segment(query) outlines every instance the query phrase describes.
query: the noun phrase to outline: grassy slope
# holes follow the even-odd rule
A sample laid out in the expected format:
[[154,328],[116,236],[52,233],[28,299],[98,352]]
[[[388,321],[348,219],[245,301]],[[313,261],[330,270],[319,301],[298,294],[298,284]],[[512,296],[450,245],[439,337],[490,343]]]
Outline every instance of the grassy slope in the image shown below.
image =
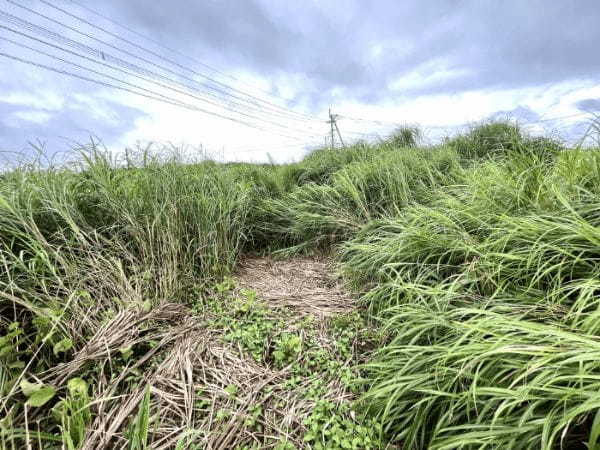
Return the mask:
[[[95,396],[120,371],[110,364],[111,352],[120,352],[128,367],[152,351],[144,346],[150,334],[159,344],[155,355],[168,348],[157,322],[175,313],[164,306],[214,296],[214,285],[232,270],[243,251],[307,252],[334,251],[349,285],[362,295],[371,322],[382,330],[381,344],[365,366],[357,389],[363,392],[360,406],[382,425],[387,439],[411,448],[541,448],[595,446],[600,427],[595,417],[600,406],[598,293],[600,150],[562,150],[554,141],[524,137],[516,126],[489,123],[438,148],[416,149],[402,135],[378,146],[359,145],[344,151],[317,151],[299,164],[285,166],[148,164],[140,169],[112,169],[105,159],[94,155],[84,173],[15,171],[0,180],[0,309],[4,337],[0,342],[3,439],[11,439],[25,433],[26,394],[37,396],[40,403],[56,389],[57,393],[41,407],[28,407],[29,421],[42,417],[63,397],[58,423],[41,420],[42,440],[64,439],[69,427],[85,431],[98,411],[92,407],[76,428],[67,405],[86,400],[80,385],[66,380],[84,378]],[[135,330],[139,347],[127,348],[130,339],[111,332],[110,325],[132,311],[143,319]],[[90,360],[73,367],[73,359],[100,337],[112,338],[110,352],[97,351]],[[144,429],[142,412],[135,423],[122,422],[123,429]],[[132,390],[125,380],[120,380],[112,395]],[[33,387],[20,383],[24,379],[46,383]],[[130,433],[128,445],[135,447],[136,433]]]

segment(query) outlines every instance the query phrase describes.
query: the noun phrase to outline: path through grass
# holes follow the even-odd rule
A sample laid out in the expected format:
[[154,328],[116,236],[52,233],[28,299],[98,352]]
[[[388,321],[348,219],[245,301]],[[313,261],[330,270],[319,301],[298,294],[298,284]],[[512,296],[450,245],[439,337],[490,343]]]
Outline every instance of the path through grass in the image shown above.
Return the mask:
[[[331,264],[323,259],[300,258],[284,261],[246,257],[237,276],[217,283],[209,295],[198,291],[190,308],[165,302],[146,313],[141,309],[121,313],[107,322],[102,330],[69,362],[55,368],[51,383],[60,385],[92,361],[99,369],[100,384],[95,398],[88,398],[81,410],[69,410],[62,413],[73,443],[87,449],[106,447],[204,449],[356,449],[382,448],[379,424],[363,417],[355,402],[360,392],[360,375],[355,367],[364,360],[376,337],[366,325],[353,303],[329,271]],[[82,391],[72,393],[54,408],[64,409],[83,395],[88,396],[88,387],[81,379]],[[96,404],[100,412],[90,424],[89,403]],[[112,378],[105,380],[109,365]]]

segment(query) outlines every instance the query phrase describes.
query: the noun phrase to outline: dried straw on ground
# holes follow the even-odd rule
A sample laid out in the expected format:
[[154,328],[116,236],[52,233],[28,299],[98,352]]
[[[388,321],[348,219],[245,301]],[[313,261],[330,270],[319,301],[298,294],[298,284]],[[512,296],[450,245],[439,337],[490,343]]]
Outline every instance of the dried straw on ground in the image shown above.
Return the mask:
[[[299,447],[303,446],[304,420],[314,408],[314,401],[303,396],[308,380],[292,390],[284,385],[290,374],[289,367],[277,368],[258,363],[248,355],[239,352],[237,346],[222,339],[223,330],[207,327],[210,317],[194,314],[186,306],[164,302],[149,312],[127,308],[100,327],[98,331],[70,362],[56,367],[47,373],[44,381],[59,387],[69,378],[78,374],[85,365],[92,362],[99,367],[110,367],[112,358],[123,348],[152,340],[156,344],[144,355],[140,355],[114,380],[101,373],[92,404],[97,416],[88,430],[83,449],[110,448],[123,448],[128,444],[124,434],[137,413],[148,385],[150,390],[150,446],[156,449],[174,448],[178,443],[214,450],[254,444],[275,446],[279,439],[285,439]],[[318,340],[323,348],[332,348],[331,338],[327,333],[327,324],[332,315],[350,311],[354,302],[341,288],[340,282],[331,275],[331,263],[323,259],[299,258],[279,262],[268,258],[245,258],[236,277],[237,289],[252,289],[277,314],[277,309],[283,307],[299,320],[308,316],[314,316]],[[353,395],[337,380],[331,380],[323,397],[336,403],[346,401]],[[258,407],[262,410],[257,426],[248,426],[247,419],[253,419],[252,410]],[[126,379],[139,370],[143,374],[136,385],[127,384]],[[292,319],[287,328],[303,333]],[[231,385],[237,388],[234,396],[227,390]],[[221,411],[227,411],[227,417],[217,418]]]
[[343,289],[341,281],[332,275],[333,271],[332,262],[324,258],[298,257],[282,261],[269,258],[255,257],[248,257],[241,261],[239,270],[235,277],[240,287],[256,291],[261,299],[273,307],[290,307],[300,314],[311,314],[317,316],[329,316],[350,311],[354,306],[353,300]]

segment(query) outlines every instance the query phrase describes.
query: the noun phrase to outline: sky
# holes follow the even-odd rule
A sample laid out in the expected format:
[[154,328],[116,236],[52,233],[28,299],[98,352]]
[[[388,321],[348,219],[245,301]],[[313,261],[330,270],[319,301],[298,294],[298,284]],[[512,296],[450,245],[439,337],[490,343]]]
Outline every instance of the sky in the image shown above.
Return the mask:
[[516,120],[530,133],[553,133],[572,141],[583,135],[593,114],[600,113],[600,59],[595,56],[600,38],[600,5],[597,0],[560,1],[541,0],[463,1],[378,0],[315,1],[235,0],[172,0],[168,2],[145,0],[0,0],[0,156],[0,164],[16,155],[43,154],[47,160],[58,160],[76,146],[94,139],[114,154],[155,143],[154,150],[168,144],[193,156],[205,155],[224,160],[295,161],[312,148],[329,144],[328,112],[331,107],[344,142],[380,139],[401,124],[420,124],[431,142],[483,120],[509,118]]

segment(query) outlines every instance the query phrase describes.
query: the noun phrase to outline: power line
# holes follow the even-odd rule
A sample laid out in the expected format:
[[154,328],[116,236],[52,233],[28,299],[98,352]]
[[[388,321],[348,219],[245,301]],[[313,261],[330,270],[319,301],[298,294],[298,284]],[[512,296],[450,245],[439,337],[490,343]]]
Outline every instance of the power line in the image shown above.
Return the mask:
[[[185,84],[130,63],[97,49],[88,46],[80,42],[72,40],[57,34],[52,31],[0,10],[0,18],[10,23],[26,29],[35,33],[43,35],[55,41],[58,41],[72,48],[75,48],[96,57],[101,57],[102,61],[110,60],[120,66],[148,76],[157,78],[168,83],[171,83],[177,86],[182,86],[195,92],[221,100],[219,97],[211,93],[207,93]],[[230,101],[231,104],[245,108],[245,105]],[[230,107],[220,106],[234,112],[239,111]],[[261,114],[264,110],[256,110]],[[102,62],[95,61],[98,65]],[[204,100],[210,103],[210,100]]]
[[[93,40],[101,43],[124,53],[131,57],[139,59],[150,64],[154,64],[152,62],[131,53],[118,48],[101,40],[80,31],[63,23],[50,18],[42,14],[20,5],[16,5],[22,8],[47,19],[81,35]],[[177,76],[179,76],[199,85],[204,87],[208,87],[197,82],[197,81],[179,74],[161,66],[154,65]],[[216,91],[227,95],[227,93],[222,91]],[[104,56],[104,52],[98,51],[100,53]],[[207,93],[208,96],[212,94]],[[10,2],[12,0],[6,0]],[[12,16],[13,18],[16,16]],[[211,89],[215,90],[214,88]]]
[[589,116],[590,114],[586,112],[582,113],[580,113],[562,116],[544,119],[542,119],[535,121],[526,122],[526,124],[533,124],[546,122],[553,121],[562,120],[570,118],[585,116]]
[[[165,45],[159,41],[136,31],[125,25],[75,0],[66,0],[84,10],[99,17],[136,36],[168,51],[189,59],[195,63],[222,76],[262,92],[273,97],[273,94],[261,88],[246,82],[240,79],[215,68],[203,62],[196,58],[189,56],[178,50]],[[274,97],[286,101],[282,97],[274,96]]]
[[[299,138],[279,133],[272,130],[265,129],[256,125],[233,118],[180,102],[168,100],[159,94],[153,93],[159,97],[142,93],[130,88],[115,85],[99,80],[94,79],[61,69],[59,69],[43,64],[3,52],[0,52],[0,56],[19,62],[40,68],[60,74],[65,75],[85,81],[97,84],[102,86],[120,90],[150,99],[168,104],[203,113],[213,116],[231,121],[253,128],[292,139],[299,139]],[[153,92],[145,89],[143,91]]]
[[[187,109],[192,109],[196,111],[202,112],[231,120],[236,120],[230,117],[220,115],[174,99],[168,97],[159,93],[132,84],[96,70],[71,62],[56,56],[4,37],[0,37],[0,39],[9,42],[14,45],[30,50],[82,70],[85,70],[95,74],[126,85],[131,88],[140,90],[156,96],[157,97],[148,96],[146,97],[162,101],[177,106],[181,106]],[[246,122],[238,122],[250,126],[254,126]],[[129,92],[138,93],[130,89],[129,88]],[[91,79],[81,78],[88,81],[92,81]],[[268,131],[262,128],[261,128],[262,131]],[[67,72],[63,72],[66,74],[71,74]],[[281,135],[287,137],[292,137],[285,135]]]
[[[223,107],[221,104],[207,100],[176,88],[148,79],[117,67],[111,65],[105,62],[101,62],[51,43],[45,41],[5,26],[0,25],[0,28],[62,51],[64,52],[91,62],[125,74],[150,83],[157,85],[163,88],[171,90],[180,94],[186,95],[218,107]],[[265,119],[240,111],[229,109],[229,111],[242,115],[249,118],[256,119],[283,128],[304,133],[304,130],[300,130],[266,119]],[[68,64],[73,64],[73,63],[62,59],[42,51],[25,45],[7,38],[1,38],[13,44],[44,55],[51,58],[57,59]],[[95,73],[108,77],[117,81],[121,82],[123,81],[96,71]],[[86,70],[92,70],[81,66],[76,67]]]
[[[61,36],[46,28],[32,23],[13,15],[0,10],[0,19],[53,40],[86,53],[100,59],[99,61],[91,60],[92,62],[109,67],[115,70],[122,70],[106,64],[109,61],[120,66],[152,78],[156,78],[166,83],[192,91],[201,95],[207,95],[218,100],[222,99],[209,92],[207,93],[184,83],[181,83],[152,71],[130,63],[100,50],[89,46],[80,42]],[[242,112],[233,106],[236,106],[250,110],[244,105],[231,101],[226,105],[203,98],[197,96],[153,81],[145,80],[152,83],[161,85],[161,86],[195,98],[199,100],[242,115],[249,116],[249,114]],[[21,35],[58,49],[65,52],[71,51],[23,33]],[[254,118],[270,123],[276,123],[271,119],[271,114],[267,114],[261,109],[251,112],[265,115],[268,119],[253,115]],[[14,33],[21,33],[21,32],[5,27],[5,29]],[[295,129],[303,134],[307,131],[304,127],[302,130]],[[85,58],[84,56],[70,52],[78,57]],[[123,72],[132,76],[139,77],[129,72]],[[292,129],[288,124],[284,127]]]
[[[249,98],[248,99],[242,98],[218,88],[212,87],[210,88],[226,95],[231,96],[239,100],[247,102],[251,100],[263,103],[265,108],[270,109],[274,108],[290,115],[303,116],[307,120],[315,120],[314,118],[304,115],[259,98],[214,79],[207,75],[185,66],[178,63],[157,53],[109,31],[82,18],[64,9],[57,6],[46,0],[38,0],[44,4],[60,12],[108,35],[130,45],[172,65],[205,79],[221,87],[238,93]],[[60,25],[68,28],[75,32],[82,34],[91,39],[102,42],[103,44],[143,61],[149,64],[153,64],[163,70],[170,70],[139,56],[125,50],[116,47],[112,45],[80,31],[61,22],[29,8],[18,4],[13,0],[5,0],[12,4]]]
[[[145,63],[197,85],[205,89],[209,89],[224,96],[239,100],[245,103],[249,106],[259,108],[263,110],[271,110],[271,113],[280,114],[285,114],[284,112],[275,110],[267,106],[260,106],[248,99],[236,95],[214,86],[203,84],[194,79],[182,74],[135,54],[111,44],[103,40],[89,34],[81,31],[71,26],[32,9],[16,3],[12,0],[5,0],[8,2],[22,9],[71,31],[108,47]],[[33,27],[44,28],[38,25],[33,24],[8,13],[3,13],[14,20],[22,21]],[[308,119],[293,118],[287,114],[289,120],[300,120],[307,121]],[[99,54],[105,54],[103,51],[95,50]],[[58,36],[50,30],[44,29],[48,32]],[[205,94],[215,97],[215,94],[209,93]],[[221,98],[217,95],[216,98]]]

